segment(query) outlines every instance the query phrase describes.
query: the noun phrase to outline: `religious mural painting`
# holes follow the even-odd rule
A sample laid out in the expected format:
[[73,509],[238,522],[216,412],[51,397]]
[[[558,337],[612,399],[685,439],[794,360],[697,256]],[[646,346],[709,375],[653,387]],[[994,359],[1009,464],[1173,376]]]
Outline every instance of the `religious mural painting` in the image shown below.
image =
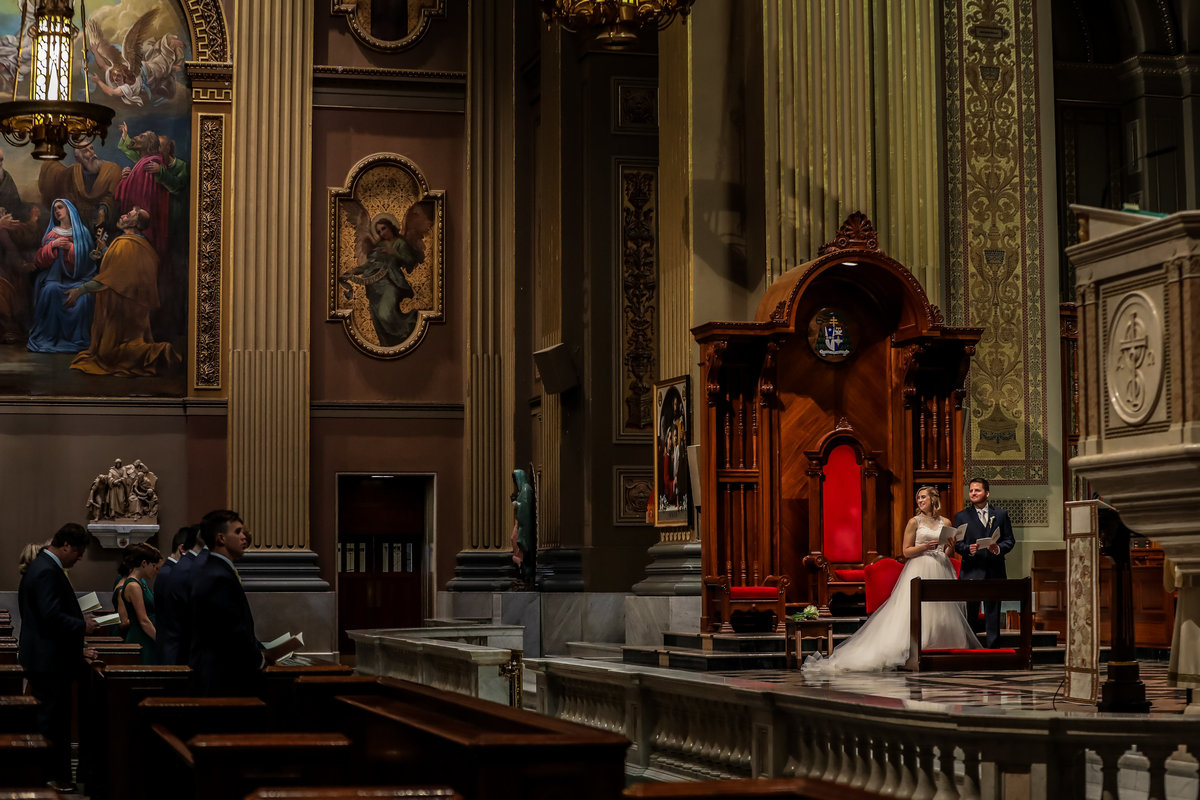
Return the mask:
[[382,152],[363,159],[350,170],[345,187],[329,189],[330,206],[328,307],[329,321],[341,321],[353,344],[369,355],[381,358],[401,357],[411,351],[422,341],[430,322],[443,320],[443,192],[430,189],[420,169],[404,156]]
[[400,52],[414,47],[426,33],[434,17],[446,17],[446,0],[332,0],[331,14],[345,16],[352,35],[368,47],[385,52]]
[[[87,31],[87,78],[91,101],[113,107],[116,116],[106,139],[69,152],[63,161],[34,161],[27,147],[0,146],[0,395],[41,396],[183,395],[183,362],[187,355],[187,316],[191,127],[191,90],[183,66],[193,56],[188,25],[179,4],[173,0],[92,0],[83,19],[77,3],[75,53],[81,53]],[[18,97],[27,96],[31,40],[16,33],[31,24],[33,4],[0,0],[0,96],[11,97],[19,67]],[[77,75],[75,92],[83,99]]]
[[690,523],[691,492],[688,462],[688,446],[690,442],[689,387],[689,376],[685,375],[654,384],[654,417],[656,421],[654,439],[654,485],[653,522],[656,527],[687,527]]

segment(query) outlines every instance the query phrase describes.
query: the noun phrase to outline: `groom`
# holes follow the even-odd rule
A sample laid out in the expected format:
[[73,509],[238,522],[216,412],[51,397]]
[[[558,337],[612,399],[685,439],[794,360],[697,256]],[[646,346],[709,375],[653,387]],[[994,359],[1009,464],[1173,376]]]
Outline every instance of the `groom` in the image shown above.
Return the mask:
[[[968,496],[972,504],[955,515],[954,526],[966,524],[965,536],[954,545],[962,560],[960,579],[1006,579],[1004,557],[1015,545],[1010,519],[1006,511],[989,504],[990,486],[985,478],[972,478],[968,485]],[[1000,634],[1000,602],[987,600],[984,604],[986,627],[985,646],[990,649],[998,646]],[[979,602],[967,602],[967,615],[974,628],[978,618]],[[977,545],[977,540],[990,537],[997,531],[1001,532],[996,542],[989,547]]]

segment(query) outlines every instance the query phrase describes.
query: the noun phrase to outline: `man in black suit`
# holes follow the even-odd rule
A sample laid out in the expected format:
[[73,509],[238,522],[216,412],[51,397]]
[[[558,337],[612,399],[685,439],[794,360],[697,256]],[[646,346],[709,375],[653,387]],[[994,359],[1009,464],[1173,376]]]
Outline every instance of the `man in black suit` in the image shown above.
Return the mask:
[[234,563],[242,558],[249,543],[244,524],[236,512],[221,510],[208,513],[202,522],[203,536],[210,537],[211,549],[206,563],[198,567],[191,586],[191,646],[189,664],[193,671],[196,693],[205,696],[226,696],[253,695],[259,693],[261,673],[268,662],[255,635],[254,619]]
[[[156,624],[160,657],[163,664],[188,665],[190,653],[190,633],[191,627],[190,604],[192,583],[199,568],[206,562],[209,552],[202,534],[202,525],[195,525],[188,528],[184,540],[184,551],[177,565],[171,570],[170,577],[160,596],[156,586],[156,600],[160,605],[159,618]],[[167,610],[163,619],[163,608]]]
[[58,791],[73,791],[70,760],[70,741],[72,685],[84,667],[84,637],[97,629],[95,620],[81,612],[75,593],[66,572],[83,557],[91,536],[80,524],[68,523],[62,527],[29,566],[19,585],[18,601],[21,620],[18,661],[23,668],[32,694],[40,703],[37,715],[38,730],[51,744],[51,787]]
[[[965,536],[954,545],[963,560],[959,579],[1006,579],[1004,556],[1016,545],[1007,511],[989,504],[990,486],[985,478],[972,478],[968,485],[968,496],[972,504],[955,515],[954,526],[966,524]],[[984,605],[986,640],[986,648],[996,648],[999,642],[1001,609],[999,601],[986,601]],[[967,613],[973,627],[977,627],[979,602],[967,603]],[[983,547],[977,545],[977,540],[989,538],[999,531],[996,543]]]
[[[185,615],[187,611],[186,604],[181,607],[173,606],[168,597],[174,572],[184,555],[186,541],[191,531],[191,527],[184,527],[179,529],[173,538],[171,551],[159,570],[153,588],[156,601],[156,613],[155,626],[160,660],[165,664],[174,664],[178,638],[178,625],[175,619],[175,612],[178,607]],[[168,654],[168,644],[171,649]]]

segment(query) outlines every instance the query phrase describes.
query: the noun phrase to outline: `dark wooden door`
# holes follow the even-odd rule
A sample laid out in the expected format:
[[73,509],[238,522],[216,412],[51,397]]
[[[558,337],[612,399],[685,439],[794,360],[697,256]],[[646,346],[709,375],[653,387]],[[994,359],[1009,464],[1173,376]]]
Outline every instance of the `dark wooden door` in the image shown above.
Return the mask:
[[352,652],[353,644],[345,631],[368,628],[420,627],[423,617],[426,506],[433,481],[425,476],[340,475],[338,479],[338,593],[339,649],[344,653]]

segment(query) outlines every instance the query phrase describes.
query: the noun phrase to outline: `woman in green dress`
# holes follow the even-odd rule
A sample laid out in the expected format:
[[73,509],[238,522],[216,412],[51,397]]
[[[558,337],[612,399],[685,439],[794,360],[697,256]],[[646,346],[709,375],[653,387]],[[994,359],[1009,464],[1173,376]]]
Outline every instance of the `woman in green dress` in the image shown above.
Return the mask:
[[123,565],[129,573],[119,586],[119,596],[129,622],[128,630],[125,635],[125,642],[141,644],[141,663],[145,665],[159,664],[156,642],[155,615],[155,601],[150,586],[162,562],[161,553],[151,545],[140,543],[125,547]]

